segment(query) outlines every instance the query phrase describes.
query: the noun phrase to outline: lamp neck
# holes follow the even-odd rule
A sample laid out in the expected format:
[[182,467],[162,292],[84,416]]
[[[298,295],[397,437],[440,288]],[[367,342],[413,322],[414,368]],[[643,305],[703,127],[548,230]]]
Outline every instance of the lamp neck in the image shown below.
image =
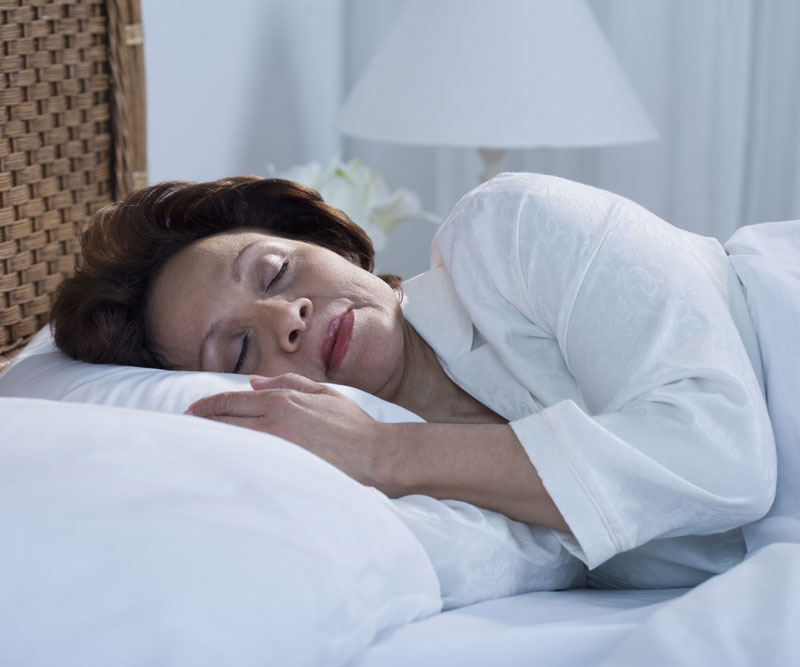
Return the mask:
[[480,178],[481,182],[488,181],[498,173],[498,166],[507,152],[503,149],[477,148],[482,160],[483,166]]

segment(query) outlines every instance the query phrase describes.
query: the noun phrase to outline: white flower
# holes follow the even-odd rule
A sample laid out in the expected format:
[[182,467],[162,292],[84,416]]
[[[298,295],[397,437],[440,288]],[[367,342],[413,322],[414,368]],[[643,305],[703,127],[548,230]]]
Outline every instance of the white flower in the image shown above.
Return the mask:
[[380,250],[385,246],[388,233],[401,222],[411,219],[423,219],[435,223],[440,221],[438,217],[423,211],[418,197],[410,190],[400,189],[391,193],[381,176],[356,159],[344,164],[337,154],[324,169],[319,163],[314,162],[292,168],[278,175],[273,165],[267,167],[269,175],[294,181],[315,189],[327,203],[343,211],[369,235],[376,250]]

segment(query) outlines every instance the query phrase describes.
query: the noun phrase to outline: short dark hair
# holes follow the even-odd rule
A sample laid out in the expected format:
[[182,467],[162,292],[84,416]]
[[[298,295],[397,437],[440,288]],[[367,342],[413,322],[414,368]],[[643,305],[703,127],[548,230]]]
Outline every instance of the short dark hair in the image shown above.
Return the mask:
[[[331,250],[368,271],[373,270],[374,250],[368,235],[341,211],[325,203],[316,191],[292,181],[243,176],[202,183],[171,181],[145,188],[97,212],[81,238],[82,259],[73,276],[62,281],[50,314],[56,343],[65,354],[82,361],[153,367],[164,367],[150,334],[146,317],[148,299],[156,277],[170,258],[193,242],[210,235],[248,228],[287,238],[313,243]],[[383,277],[394,287],[400,282],[397,277]]]

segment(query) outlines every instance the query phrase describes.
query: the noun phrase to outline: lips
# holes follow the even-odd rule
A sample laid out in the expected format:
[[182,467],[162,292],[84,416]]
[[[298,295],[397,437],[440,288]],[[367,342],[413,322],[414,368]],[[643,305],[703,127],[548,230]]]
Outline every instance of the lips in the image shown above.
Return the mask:
[[333,319],[329,324],[327,334],[322,344],[321,356],[326,368],[326,374],[335,373],[340,366],[347,352],[352,334],[354,322],[354,315],[352,310],[348,310]]

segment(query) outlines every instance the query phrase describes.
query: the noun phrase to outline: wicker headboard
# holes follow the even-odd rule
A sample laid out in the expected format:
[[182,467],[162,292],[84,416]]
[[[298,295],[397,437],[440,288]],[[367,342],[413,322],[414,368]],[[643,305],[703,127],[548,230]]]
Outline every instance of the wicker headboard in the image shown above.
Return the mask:
[[3,80],[0,95],[0,366],[47,322],[54,291],[63,278],[72,272],[79,252],[78,235],[92,214],[99,208],[146,184],[146,152],[144,67],[139,0],[0,0],[0,74]]

